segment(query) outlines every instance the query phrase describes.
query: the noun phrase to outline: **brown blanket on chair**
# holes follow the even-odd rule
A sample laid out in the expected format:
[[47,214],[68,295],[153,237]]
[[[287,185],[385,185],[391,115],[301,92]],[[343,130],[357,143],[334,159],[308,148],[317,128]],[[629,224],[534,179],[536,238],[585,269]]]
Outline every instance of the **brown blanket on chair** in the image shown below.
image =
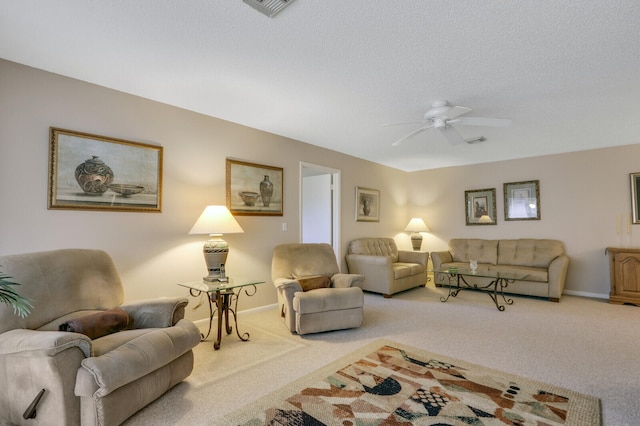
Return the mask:
[[59,325],[59,330],[64,331],[80,333],[88,336],[92,340],[124,329],[128,324],[129,318],[126,312],[119,308],[115,308],[104,311],[69,320]]

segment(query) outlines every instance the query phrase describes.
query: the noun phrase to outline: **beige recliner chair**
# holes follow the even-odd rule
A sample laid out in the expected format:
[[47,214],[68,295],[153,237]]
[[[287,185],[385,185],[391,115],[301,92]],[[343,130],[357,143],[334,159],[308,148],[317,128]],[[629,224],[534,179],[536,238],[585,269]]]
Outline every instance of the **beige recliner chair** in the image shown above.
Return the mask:
[[[190,321],[183,319],[187,299],[181,298],[167,298],[123,304],[124,296],[123,287],[112,260],[103,250],[66,249],[45,252],[0,256],[1,269],[20,284],[15,290],[32,301],[31,314],[24,318],[18,317],[8,305],[0,303],[0,418],[0,424],[56,425],[118,425],[188,376],[193,368],[193,349],[200,341],[199,329]],[[104,310],[119,308],[124,321],[122,330],[93,339],[77,332],[58,331],[61,324],[82,323],[91,314],[99,319],[92,326],[97,330],[104,326],[98,321],[105,318]],[[27,409],[44,389],[35,411],[35,418],[25,420]]]
[[398,250],[394,238],[362,238],[354,240],[349,244],[346,259],[349,272],[365,275],[365,280],[362,286],[363,290],[383,294],[387,299],[396,293],[427,284],[427,264],[429,256],[429,252]]
[[[332,247],[327,244],[284,244],[274,248],[272,262],[272,279],[277,292],[280,313],[286,325],[291,332],[301,335],[320,332],[358,327],[362,324],[364,297],[360,285],[364,278],[361,274],[341,274]],[[303,287],[320,287],[304,291]]]

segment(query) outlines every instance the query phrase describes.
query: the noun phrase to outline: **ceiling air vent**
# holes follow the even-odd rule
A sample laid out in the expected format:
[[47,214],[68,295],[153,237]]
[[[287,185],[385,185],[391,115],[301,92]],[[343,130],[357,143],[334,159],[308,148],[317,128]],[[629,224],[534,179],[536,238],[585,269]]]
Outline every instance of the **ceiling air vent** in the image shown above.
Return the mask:
[[281,11],[287,6],[295,0],[243,0],[243,2],[249,5],[260,12],[267,16],[271,18],[273,17]]

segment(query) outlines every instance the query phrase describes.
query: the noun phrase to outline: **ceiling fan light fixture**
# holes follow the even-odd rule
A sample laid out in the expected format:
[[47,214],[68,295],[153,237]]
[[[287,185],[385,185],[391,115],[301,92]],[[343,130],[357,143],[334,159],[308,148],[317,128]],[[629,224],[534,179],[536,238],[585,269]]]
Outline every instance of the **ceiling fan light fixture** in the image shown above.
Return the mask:
[[244,3],[248,5],[257,10],[263,14],[271,18],[275,16],[280,12],[295,0],[243,0]]

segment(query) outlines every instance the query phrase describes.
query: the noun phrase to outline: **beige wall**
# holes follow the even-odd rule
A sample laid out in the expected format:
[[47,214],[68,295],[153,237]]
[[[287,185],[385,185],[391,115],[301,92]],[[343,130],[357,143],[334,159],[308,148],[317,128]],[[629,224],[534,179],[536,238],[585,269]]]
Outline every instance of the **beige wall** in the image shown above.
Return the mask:
[[[640,226],[633,225],[630,239],[626,234],[624,225],[621,239],[616,232],[616,221],[619,216],[627,218],[631,211],[629,173],[640,171],[640,144],[620,147],[469,166],[411,173],[409,196],[413,205],[410,213],[423,216],[431,229],[423,244],[423,249],[431,251],[445,249],[450,238],[461,237],[490,238],[553,238],[563,241],[571,259],[565,292],[584,296],[609,297],[609,270],[604,248],[621,244],[640,245]],[[541,221],[504,221],[503,182],[540,180]],[[496,188],[498,224],[494,226],[465,226],[464,190]]]
[[[370,235],[392,236],[408,222],[406,193],[408,174],[335,152],[166,105],[9,62],[0,60],[0,193],[3,197],[0,212],[0,253],[5,254],[73,247],[104,249],[112,255],[123,280],[127,299],[134,300],[165,295],[187,295],[187,290],[177,286],[176,282],[200,279],[206,272],[201,250],[206,236],[188,235],[190,229],[207,204],[225,204],[225,157],[284,168],[285,205],[283,217],[242,216],[237,218],[246,233],[225,235],[231,247],[227,268],[231,276],[266,280],[254,297],[241,299],[240,310],[276,302],[276,293],[270,281],[271,250],[276,244],[299,241],[299,162],[303,161],[341,170],[342,218],[342,250],[352,238]],[[159,145],[164,149],[163,213],[139,213],[47,210],[48,143],[50,126]],[[354,194],[356,185],[380,189],[383,205],[380,223],[354,222]],[[194,319],[207,316],[206,308],[202,307],[188,315]],[[408,237],[400,234],[398,242],[410,248]],[[282,222],[288,222],[288,231],[282,233]]]
[[[164,295],[187,295],[177,282],[199,279],[205,272],[201,249],[204,237],[186,234],[207,204],[225,204],[225,157],[284,167],[285,205],[284,217],[237,217],[245,233],[225,236],[231,247],[227,271],[238,278],[258,278],[267,281],[252,298],[241,299],[240,310],[275,303],[276,295],[270,280],[271,250],[276,244],[299,241],[299,161],[303,161],[341,170],[342,242],[343,255],[348,241],[361,236],[394,236],[401,248],[410,249],[409,237],[400,232],[412,216],[422,216],[433,231],[425,236],[423,249],[431,251],[446,248],[446,242],[454,237],[506,238],[529,237],[556,238],[564,241],[571,260],[567,289],[574,294],[605,297],[608,293],[608,265],[603,248],[618,244],[615,229],[616,216],[630,212],[628,173],[639,171],[640,145],[421,172],[406,173],[293,140],[31,68],[0,60],[0,193],[3,201],[0,210],[0,254],[5,254],[70,247],[102,248],[112,255],[121,274],[128,301]],[[48,137],[51,126],[164,146],[163,213],[137,213],[47,210]],[[502,183],[533,179],[540,179],[542,221],[504,222]],[[498,226],[464,226],[464,190],[496,187],[497,193]],[[376,223],[354,222],[354,192],[357,185],[381,190],[381,221]],[[205,306],[188,315],[194,320],[206,316]],[[632,244],[640,244],[640,229],[633,225]],[[288,223],[288,232],[282,232],[282,222]]]

